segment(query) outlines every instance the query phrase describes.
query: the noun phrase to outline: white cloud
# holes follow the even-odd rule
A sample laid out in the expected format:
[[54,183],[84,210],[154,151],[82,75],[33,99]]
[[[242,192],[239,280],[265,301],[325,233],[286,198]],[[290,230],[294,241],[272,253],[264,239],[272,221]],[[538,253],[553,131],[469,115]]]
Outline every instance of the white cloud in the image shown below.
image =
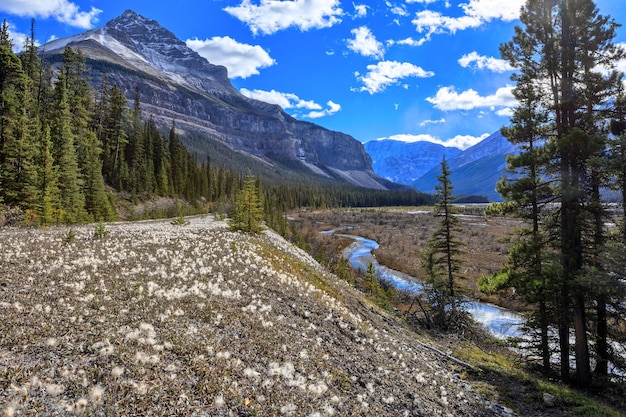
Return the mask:
[[302,116],[302,117],[314,119],[332,115],[336,113],[342,109],[340,105],[329,100],[327,103],[327,108],[321,111],[312,111],[309,113]]
[[400,40],[388,40],[387,43],[388,46],[399,45],[403,45],[410,46],[414,47],[423,45],[426,41],[426,39],[424,39],[416,40],[411,37],[410,37]]
[[348,48],[353,51],[361,55],[378,59],[382,59],[384,55],[384,48],[382,43],[378,41],[368,27],[362,26],[354,29],[350,32],[356,37],[348,40]]
[[[626,74],[626,58],[620,60],[616,62],[616,70]],[[617,43],[616,46],[621,49],[626,50],[626,42],[620,42],[622,43]]]
[[363,18],[367,16],[369,6],[362,4],[358,4],[353,3],[353,6],[355,10],[355,17],[358,18]]
[[239,91],[246,97],[269,103],[278,105],[284,110],[295,110],[294,117],[309,118],[318,118],[332,115],[341,110],[341,105],[328,100],[326,110],[319,104],[313,101],[300,99],[296,94],[279,92],[273,90],[269,91],[259,90],[250,90],[243,88]]
[[230,78],[246,78],[250,76],[259,74],[259,69],[269,67],[276,63],[264,49],[258,45],[251,45],[239,43],[235,40],[227,36],[223,37],[216,36],[210,39],[203,40],[193,39],[188,39],[186,43],[188,47],[194,50],[213,64],[226,66]]
[[357,79],[365,85],[357,91],[366,91],[372,94],[384,91],[387,86],[397,84],[399,80],[409,77],[427,78],[435,76],[434,72],[426,71],[422,68],[406,62],[388,61],[381,61],[381,62],[367,66],[368,73],[363,76],[356,72]]
[[478,137],[469,135],[458,135],[452,138],[447,139],[443,139],[427,134],[420,134],[416,135],[410,134],[399,134],[377,139],[378,140],[384,140],[386,139],[407,142],[417,142],[422,141],[434,143],[449,147],[455,147],[464,150],[478,143],[491,135],[486,133]]
[[496,111],[496,115],[503,117],[509,117],[513,116],[514,112],[514,109],[510,107],[507,107]]
[[439,89],[435,96],[426,98],[427,101],[433,104],[435,108],[445,111],[458,110],[471,110],[477,108],[490,108],[495,111],[495,107],[511,107],[516,105],[516,101],[512,93],[513,87],[507,86],[498,89],[495,94],[487,96],[480,96],[475,90],[471,89],[458,93],[455,91],[454,87],[443,87]]
[[464,9],[466,15],[479,18],[484,22],[488,22],[495,19],[500,19],[504,21],[512,21],[519,18],[521,9],[526,2],[526,0],[509,0],[505,1],[499,0],[470,0],[468,3],[462,4],[459,6]]
[[0,4],[0,11],[20,16],[24,16],[44,18],[52,18],[66,24],[76,27],[86,29],[92,28],[97,21],[97,16],[103,11],[92,6],[90,11],[81,11],[78,5],[67,0],[3,0]]
[[12,25],[8,22],[8,32],[9,38],[12,44],[14,52],[21,52],[24,46],[27,39],[29,39],[29,35],[19,32],[14,30]]
[[501,73],[514,70],[514,69],[507,61],[493,57],[481,56],[475,51],[461,57],[458,61],[461,66],[465,68],[469,67],[482,70],[485,69],[495,72]]
[[511,21],[519,18],[520,10],[526,0],[469,0],[469,3],[464,3],[459,6],[463,9],[465,15],[458,17],[452,17],[444,15],[442,13],[430,10],[424,10],[417,13],[415,18],[412,22],[419,33],[424,33],[424,40],[428,42],[433,34],[449,33],[453,34],[461,30],[479,27],[493,20]]
[[259,5],[253,4],[251,0],[242,0],[241,5],[225,7],[223,10],[237,18],[248,25],[250,29],[255,35],[259,33],[270,34],[286,29],[293,26],[303,31],[315,28],[326,28],[340,22],[343,11],[339,6],[339,0],[260,0]]
[[386,4],[389,8],[392,14],[403,17],[409,15],[404,5],[399,5],[401,6],[395,5],[390,4],[392,3],[387,2]]
[[478,137],[469,135],[458,135],[452,138],[445,141],[446,146],[453,146],[463,150],[467,149],[476,144],[480,142],[491,135],[488,132]]
[[425,120],[420,123],[420,127],[424,127],[430,124],[441,124],[446,122],[446,119],[444,118],[437,120]]

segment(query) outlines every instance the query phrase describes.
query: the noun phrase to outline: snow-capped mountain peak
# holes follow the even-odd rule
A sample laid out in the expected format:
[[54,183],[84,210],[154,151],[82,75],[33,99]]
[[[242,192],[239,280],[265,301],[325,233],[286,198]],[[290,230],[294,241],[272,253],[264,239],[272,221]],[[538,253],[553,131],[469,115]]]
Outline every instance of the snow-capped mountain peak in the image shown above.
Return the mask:
[[82,49],[89,48],[93,54],[98,45],[102,50],[97,53],[99,58],[141,71],[160,78],[166,78],[177,83],[206,92],[233,93],[233,88],[228,79],[226,69],[222,66],[213,65],[189,48],[171,32],[161,26],[158,22],[139,15],[130,9],[107,23],[104,27],[66,38],[55,40],[43,46],[47,53],[61,52],[67,45],[77,46]]

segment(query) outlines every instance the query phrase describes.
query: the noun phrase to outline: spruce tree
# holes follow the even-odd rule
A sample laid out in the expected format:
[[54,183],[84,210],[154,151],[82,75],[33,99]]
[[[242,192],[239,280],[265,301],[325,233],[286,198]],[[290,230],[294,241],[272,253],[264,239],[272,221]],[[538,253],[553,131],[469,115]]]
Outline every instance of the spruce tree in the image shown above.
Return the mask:
[[55,210],[59,205],[58,168],[55,164],[52,154],[52,145],[50,137],[50,128],[47,126],[42,134],[38,158],[36,160],[38,169],[37,182],[38,201],[37,212],[41,225],[47,225],[52,224],[55,219]]
[[263,216],[263,204],[261,191],[258,182],[251,174],[247,174],[244,178],[242,188],[235,196],[230,218],[229,225],[232,230],[239,230],[244,232],[257,234],[263,231],[262,222]]
[[36,115],[32,110],[36,107],[33,95],[33,86],[32,81],[23,70],[21,60],[12,50],[12,44],[9,39],[8,28],[5,20],[0,35],[0,186],[2,190],[4,203],[30,208],[35,204],[34,188],[36,171],[33,162],[36,151],[36,142],[38,131],[38,121]]
[[81,177],[74,137],[72,130],[72,118],[68,102],[65,75],[62,71],[59,79],[55,85],[55,101],[50,113],[51,122],[50,127],[53,146],[53,157],[58,169],[59,202],[58,213],[58,219],[62,221],[73,222],[83,221],[86,216],[85,209],[85,199],[82,190],[83,181]]
[[554,322],[554,311],[556,303],[556,289],[551,278],[555,273],[555,253],[549,245],[549,237],[540,227],[545,218],[550,203],[554,201],[554,190],[546,169],[552,150],[546,139],[548,116],[548,110],[542,106],[545,92],[534,84],[541,74],[541,67],[534,61],[538,53],[536,45],[527,33],[517,27],[514,41],[502,45],[500,49],[503,57],[519,71],[511,77],[518,84],[513,92],[518,102],[511,119],[511,126],[501,130],[503,134],[512,144],[518,145],[519,153],[507,156],[507,176],[497,184],[497,190],[509,202],[496,205],[498,211],[525,219],[525,225],[515,231],[518,237],[509,251],[509,260],[503,271],[483,279],[483,288],[512,287],[529,303],[536,305],[537,309],[531,321],[539,327],[539,338],[538,347],[544,371],[549,373],[551,354],[549,328]]
[[453,204],[454,199],[453,192],[453,187],[450,177],[451,173],[447,162],[444,156],[441,163],[441,173],[438,177],[439,182],[435,189],[435,196],[437,200],[434,210],[434,215],[439,218],[438,227],[430,238],[424,257],[428,278],[428,288],[426,292],[429,304],[433,307],[433,324],[444,329],[450,329],[464,324],[465,316],[458,290],[458,283],[461,261],[460,257],[462,253],[462,242],[458,239],[458,235],[461,231],[460,221],[455,215]]

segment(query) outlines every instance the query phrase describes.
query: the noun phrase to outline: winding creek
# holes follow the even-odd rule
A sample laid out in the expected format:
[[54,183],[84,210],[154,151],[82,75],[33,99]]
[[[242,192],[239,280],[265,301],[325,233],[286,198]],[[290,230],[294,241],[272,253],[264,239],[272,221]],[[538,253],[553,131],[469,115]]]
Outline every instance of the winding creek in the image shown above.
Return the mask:
[[[348,238],[355,241],[349,247],[345,249],[343,254],[353,268],[365,270],[371,262],[374,267],[375,271],[380,280],[387,282],[399,290],[419,294],[424,288],[420,279],[392,269],[378,263],[372,252],[380,246],[376,241],[358,236],[338,232],[351,230],[357,227],[345,227],[320,233]],[[510,337],[525,338],[522,330],[525,320],[520,314],[491,304],[473,301],[467,301],[464,305],[475,321],[479,323],[496,337],[500,339],[506,339]],[[610,342],[615,352],[619,357],[626,358],[626,346],[614,342]],[[611,375],[623,377],[625,372],[616,369],[611,362],[609,366]],[[558,358],[554,357],[555,363],[558,363]]]
[[[321,233],[328,234],[335,234],[342,237],[353,239],[354,243],[344,250],[344,255],[353,268],[365,270],[371,262],[379,278],[400,290],[415,293],[423,292],[423,286],[418,278],[396,271],[378,263],[371,252],[379,247],[376,241],[353,235],[345,234],[337,234],[335,229]],[[522,336],[521,327],[525,321],[521,315],[494,305],[472,301],[468,301],[464,306],[476,321],[492,332],[497,337],[503,339],[510,337],[518,337]]]

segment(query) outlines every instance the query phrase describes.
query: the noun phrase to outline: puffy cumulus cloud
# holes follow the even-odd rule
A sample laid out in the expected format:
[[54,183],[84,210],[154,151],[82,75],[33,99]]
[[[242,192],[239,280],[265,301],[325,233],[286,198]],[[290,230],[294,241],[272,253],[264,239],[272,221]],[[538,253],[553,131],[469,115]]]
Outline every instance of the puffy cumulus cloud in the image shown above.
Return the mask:
[[307,118],[313,119],[332,115],[341,110],[341,106],[329,100],[326,108],[315,102],[310,100],[304,100],[292,93],[284,93],[273,90],[269,91],[254,89],[256,90],[250,90],[243,88],[240,91],[244,96],[265,102],[278,105],[284,110],[289,110],[293,112],[294,117]]
[[496,115],[503,117],[512,117],[514,113],[514,109],[510,107],[508,107],[496,111]]
[[223,37],[216,36],[210,39],[203,40],[195,39],[188,39],[186,42],[187,46],[192,49],[212,63],[225,66],[228,70],[229,78],[246,78],[252,75],[259,74],[259,69],[269,67],[277,63],[263,48],[258,45],[251,45],[239,43],[235,40],[227,36]]
[[[497,0],[469,0],[469,2],[459,5],[463,9],[464,15],[457,17],[447,16],[439,12],[431,10],[424,10],[416,13],[416,17],[412,21],[419,33],[424,33],[424,40],[428,42],[433,34],[448,33],[454,34],[458,31],[478,27],[493,20],[511,21],[519,18],[521,8],[526,0],[509,0],[505,1]],[[426,3],[428,1],[423,0],[418,2]]]
[[384,55],[384,48],[382,43],[378,41],[368,27],[362,26],[354,29],[350,32],[354,35],[354,38],[347,41],[347,45],[349,49],[361,55],[378,59],[382,59]]
[[84,29],[91,29],[97,21],[97,16],[103,11],[92,6],[90,11],[81,11],[79,6],[72,2],[67,0],[3,0],[0,4],[0,11],[24,17],[25,16],[43,18],[52,18],[69,25]]
[[475,51],[461,57],[458,61],[461,66],[465,68],[469,67],[482,70],[486,69],[495,72],[501,73],[514,70],[514,69],[507,61],[493,57],[481,56]]
[[460,7],[463,8],[467,16],[475,17],[480,19],[484,22],[487,22],[498,19],[505,21],[512,21],[518,19],[520,15],[521,9],[526,2],[526,0],[509,0],[505,1],[499,0],[471,0],[467,3],[461,4]]
[[437,108],[444,111],[459,110],[470,110],[478,108],[489,108],[496,111],[496,108],[511,107],[516,105],[516,101],[512,93],[513,87],[510,86],[499,88],[494,95],[482,96],[472,89],[467,90],[459,93],[452,87],[441,87],[434,97],[429,97],[425,99]]
[[463,150],[467,149],[475,145],[491,135],[489,133],[485,133],[479,137],[468,135],[458,135],[445,141],[445,146],[453,146]]
[[362,4],[357,4],[353,3],[353,6],[355,10],[355,17],[358,18],[363,18],[367,16],[370,6]]
[[428,78],[436,75],[431,71],[427,71],[420,67],[410,63],[393,61],[381,61],[381,62],[367,66],[368,73],[362,76],[359,72],[355,73],[358,80],[365,84],[356,91],[366,91],[372,94],[384,91],[388,85],[399,84],[399,80],[409,77]]
[[490,135],[486,133],[480,136],[460,135],[447,139],[442,139],[432,135],[426,134],[419,134],[415,135],[411,134],[399,134],[377,139],[378,140],[393,140],[407,142],[421,142],[419,141],[429,142],[442,145],[448,147],[455,147],[464,150],[480,142]]
[[340,6],[339,0],[260,0],[259,4],[253,4],[251,0],[243,0],[239,6],[230,6],[222,9],[248,25],[250,29],[255,35],[259,33],[270,34],[286,29],[293,26],[303,31],[315,28],[323,28],[330,27],[337,23],[341,22],[341,17],[344,13]]

